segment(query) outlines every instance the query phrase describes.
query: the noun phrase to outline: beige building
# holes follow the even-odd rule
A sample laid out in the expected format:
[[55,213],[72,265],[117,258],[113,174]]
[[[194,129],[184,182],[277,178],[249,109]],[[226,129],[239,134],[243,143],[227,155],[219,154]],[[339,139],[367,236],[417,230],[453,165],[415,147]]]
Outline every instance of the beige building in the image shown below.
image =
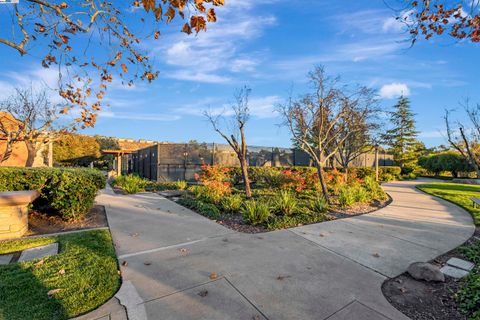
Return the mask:
[[[7,160],[0,162],[0,166],[10,166],[23,167],[26,165],[28,154],[25,142],[21,141],[16,141],[13,145],[11,154],[8,156]],[[47,142],[43,142],[38,149],[34,161],[33,166],[36,167],[53,166],[53,156],[52,143],[51,139],[47,139]],[[0,112],[0,119],[2,125],[9,129],[15,130],[15,126],[18,126],[18,120],[8,113],[4,112]],[[7,138],[0,132],[0,159],[2,159],[5,153],[7,144]]]

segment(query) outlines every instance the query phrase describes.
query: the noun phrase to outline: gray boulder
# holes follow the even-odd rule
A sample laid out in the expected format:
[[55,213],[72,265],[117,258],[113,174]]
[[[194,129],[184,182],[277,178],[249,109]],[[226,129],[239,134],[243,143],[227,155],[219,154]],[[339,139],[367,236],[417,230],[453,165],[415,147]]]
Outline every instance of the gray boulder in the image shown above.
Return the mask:
[[441,272],[439,268],[429,263],[417,262],[411,264],[408,268],[408,273],[414,278],[418,280],[432,281],[439,282],[445,282],[445,275]]

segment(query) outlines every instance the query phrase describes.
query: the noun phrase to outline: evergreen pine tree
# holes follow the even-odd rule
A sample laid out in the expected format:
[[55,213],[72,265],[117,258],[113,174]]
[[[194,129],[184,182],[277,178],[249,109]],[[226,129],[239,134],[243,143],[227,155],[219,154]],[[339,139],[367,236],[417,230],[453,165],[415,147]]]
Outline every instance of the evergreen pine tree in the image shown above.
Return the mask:
[[394,111],[392,111],[390,120],[393,126],[393,128],[387,131],[384,137],[386,143],[391,149],[394,156],[394,160],[403,168],[416,166],[415,165],[417,161],[422,144],[417,139],[418,131],[416,131],[415,114],[411,111],[409,99],[401,95],[398,102],[394,107]]

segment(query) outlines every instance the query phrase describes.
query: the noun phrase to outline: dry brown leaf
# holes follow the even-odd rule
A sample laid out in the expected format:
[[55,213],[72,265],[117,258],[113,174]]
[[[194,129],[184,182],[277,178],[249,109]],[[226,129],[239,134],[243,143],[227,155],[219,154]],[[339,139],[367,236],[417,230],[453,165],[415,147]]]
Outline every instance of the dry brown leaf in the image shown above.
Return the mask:
[[218,276],[216,272],[212,272],[210,275],[210,279],[212,279],[213,280],[218,278]]
[[56,288],[58,289],[53,289],[48,291],[47,294],[48,296],[52,296],[60,292],[62,289],[60,289]]
[[208,295],[208,290],[203,290],[197,294],[200,295],[198,296],[204,297]]

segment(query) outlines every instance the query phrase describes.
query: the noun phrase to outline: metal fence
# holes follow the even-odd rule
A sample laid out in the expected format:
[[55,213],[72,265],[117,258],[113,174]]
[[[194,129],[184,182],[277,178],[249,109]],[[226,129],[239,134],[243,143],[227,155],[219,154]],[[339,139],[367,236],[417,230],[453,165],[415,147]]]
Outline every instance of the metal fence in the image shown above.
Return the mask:
[[[200,170],[202,165],[206,164],[210,165],[239,166],[239,162],[235,153],[230,146],[224,144],[206,143],[166,144],[161,143],[140,150],[130,155],[124,156],[122,172],[127,173],[136,173],[145,178],[157,181],[175,181],[179,180],[194,181],[196,173]],[[274,147],[248,147],[248,161],[250,166],[269,166],[278,167],[311,166],[312,162],[308,154],[298,149],[294,149]],[[375,154],[363,154],[352,162],[352,166],[374,167]],[[394,166],[393,159],[391,155],[379,153],[379,166]],[[332,164],[338,166],[338,162]]]

